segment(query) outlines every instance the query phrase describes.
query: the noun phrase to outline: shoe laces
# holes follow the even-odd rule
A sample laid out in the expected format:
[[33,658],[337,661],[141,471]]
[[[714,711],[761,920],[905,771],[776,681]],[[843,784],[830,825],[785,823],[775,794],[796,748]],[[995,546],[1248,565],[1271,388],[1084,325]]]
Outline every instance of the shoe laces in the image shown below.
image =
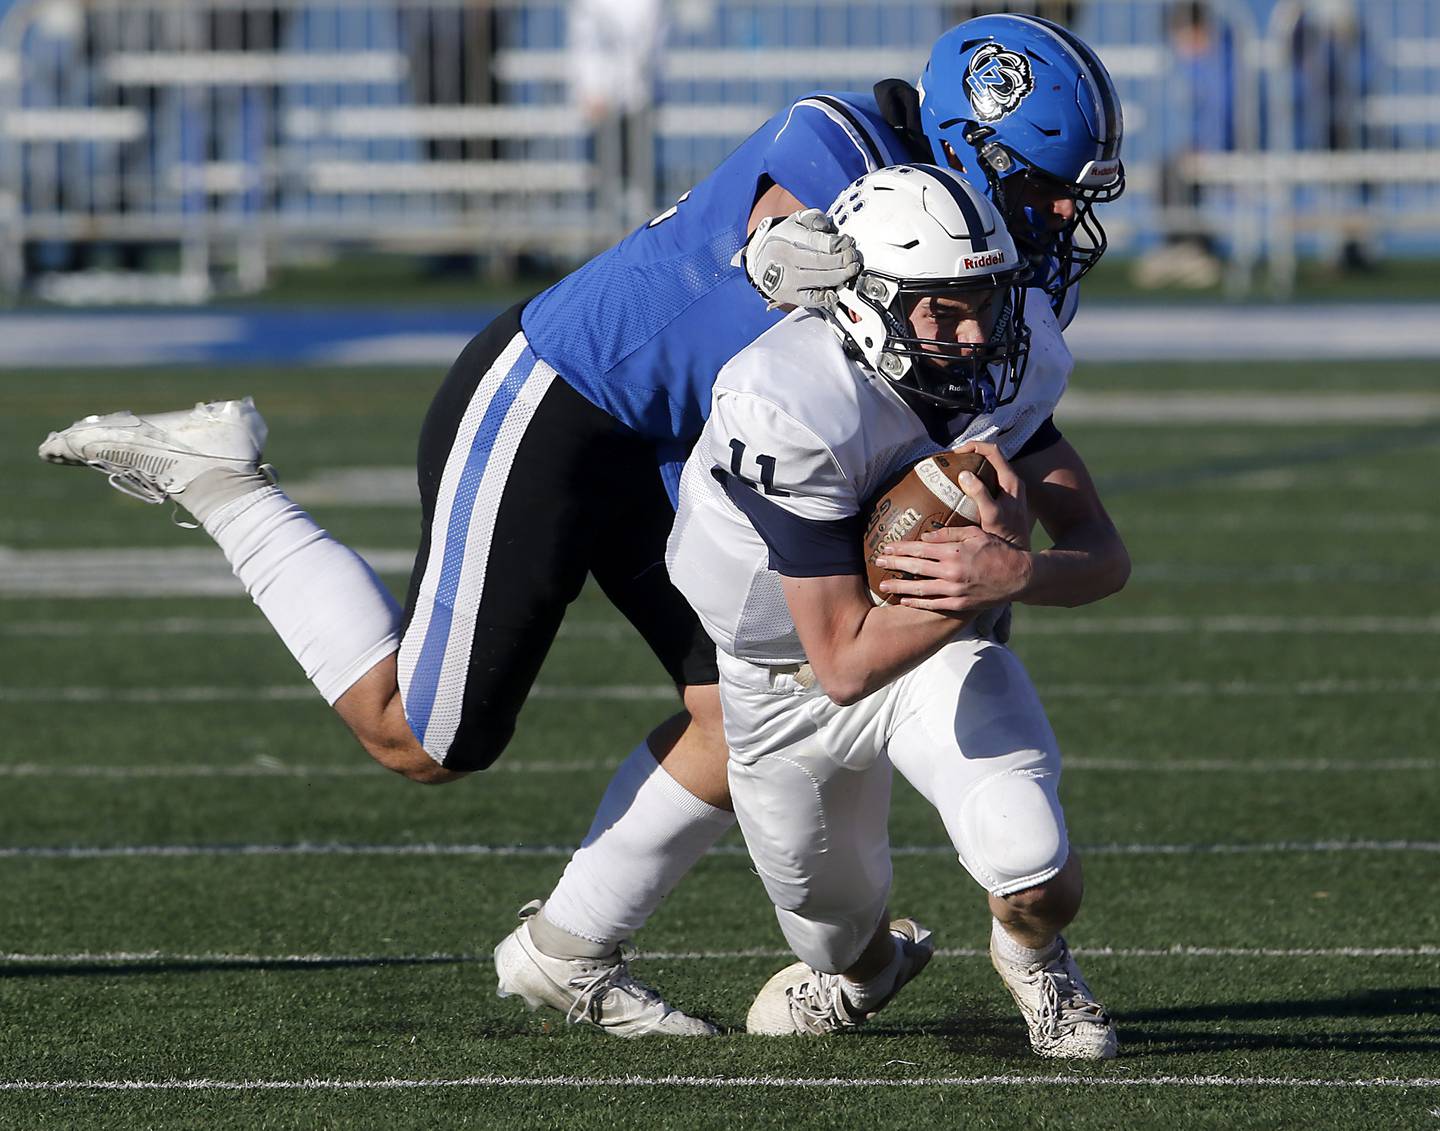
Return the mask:
[[1056,1036],[1071,1032],[1082,1025],[1109,1026],[1110,1020],[1104,1009],[1093,997],[1087,986],[1075,971],[1067,947],[1062,945],[1061,953],[1047,963],[1034,965],[1026,971],[1030,976],[1038,978],[1040,985],[1040,1000],[1039,1019],[1047,1036]]
[[857,1027],[865,1019],[852,1013],[844,996],[841,977],[816,971],[811,978],[786,990],[791,1012],[806,1031],[814,1032]]
[[566,1015],[567,1023],[578,1023],[587,1019],[597,1025],[601,1024],[604,1005],[611,992],[616,991],[644,1006],[663,1005],[663,1001],[655,990],[637,981],[629,974],[627,960],[629,954],[623,947],[617,954],[615,961],[593,972],[586,972],[569,981],[570,988],[576,991],[576,997]]

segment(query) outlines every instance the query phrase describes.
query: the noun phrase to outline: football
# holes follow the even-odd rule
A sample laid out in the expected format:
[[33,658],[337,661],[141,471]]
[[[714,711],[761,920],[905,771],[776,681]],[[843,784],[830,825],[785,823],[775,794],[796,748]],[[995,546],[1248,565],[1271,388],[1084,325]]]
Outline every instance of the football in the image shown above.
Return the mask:
[[958,485],[958,477],[963,470],[976,474],[993,496],[998,486],[993,466],[980,454],[942,451],[923,458],[881,490],[868,512],[864,540],[866,575],[872,599],[879,605],[891,604],[897,596],[879,593],[880,582],[886,579],[912,576],[902,572],[878,568],[875,559],[881,548],[897,541],[918,540],[923,532],[955,526],[975,525],[977,517],[974,504]]

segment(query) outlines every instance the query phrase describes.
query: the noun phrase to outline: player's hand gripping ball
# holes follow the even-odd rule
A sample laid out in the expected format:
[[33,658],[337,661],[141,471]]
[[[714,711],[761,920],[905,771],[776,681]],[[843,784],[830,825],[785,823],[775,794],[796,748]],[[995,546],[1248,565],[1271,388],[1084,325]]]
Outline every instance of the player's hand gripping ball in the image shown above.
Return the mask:
[[879,587],[883,580],[913,576],[900,571],[881,569],[875,563],[876,556],[894,542],[919,540],[921,533],[957,526],[978,525],[978,515],[975,504],[958,485],[958,476],[965,470],[976,475],[993,496],[999,490],[995,469],[982,455],[973,452],[961,453],[945,451],[925,457],[893,481],[879,493],[868,515],[864,540],[866,574],[871,596],[878,606],[899,601],[898,595],[881,593]]

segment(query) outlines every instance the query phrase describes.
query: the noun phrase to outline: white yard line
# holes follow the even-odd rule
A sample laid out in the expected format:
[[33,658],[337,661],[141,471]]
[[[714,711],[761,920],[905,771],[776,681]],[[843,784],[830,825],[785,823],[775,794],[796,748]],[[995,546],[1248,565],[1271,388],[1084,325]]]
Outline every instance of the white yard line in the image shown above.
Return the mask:
[[99,636],[187,636],[274,635],[274,629],[258,614],[242,618],[206,617],[163,617],[113,620],[105,618],[28,620],[0,624],[0,636],[31,638],[72,638],[87,639]]
[[[186,779],[386,778],[384,772],[371,762],[343,765],[315,765],[256,762],[233,765],[192,764],[188,763],[135,765],[18,762],[0,764],[0,778],[89,778],[108,781]],[[1074,754],[1063,759],[1066,771],[1116,771],[1148,775],[1200,773],[1395,772],[1406,773],[1440,771],[1440,758],[1296,758],[1274,759],[1234,758],[1156,758],[1090,757]],[[614,770],[620,764],[616,759],[530,760],[518,755],[499,762],[486,773],[553,775]]]
[[[106,764],[84,765],[45,763],[0,763],[0,778],[92,778],[109,781],[170,779],[303,778],[370,778],[387,782],[393,780],[378,764],[362,760],[350,765],[321,765],[248,763],[236,765],[177,764],[124,765]],[[619,764],[618,759],[580,759],[565,761],[511,758],[489,769],[486,774],[509,773],[550,775],[592,771],[613,771]],[[1438,761],[1422,763],[1418,768],[1440,768]]]
[[[1394,852],[1440,853],[1440,841],[1396,840],[1357,840],[1246,842],[1225,844],[1151,844],[1107,843],[1076,846],[1078,850],[1089,856],[1214,855],[1238,855],[1272,853],[1293,853],[1312,854],[1363,852],[1389,853]],[[902,846],[892,849],[892,855],[929,854],[929,848],[913,851]],[[954,850],[945,846],[934,851],[950,853]]]
[[[1174,305],[1132,303],[1083,307],[1065,336],[1077,359],[1083,362],[1174,359],[1202,361],[1270,359],[1284,361],[1435,357],[1440,346],[1435,333],[1436,307],[1429,303],[1364,304],[1362,317],[1353,316],[1354,305],[1334,302],[1285,306],[1262,303],[1228,305],[1194,302]],[[1254,394],[1262,403],[1270,399],[1259,392],[1233,394],[1237,409]],[[1367,409],[1357,403],[1363,420]],[[1365,401],[1358,393],[1348,399]]]
[[[1322,616],[1226,615],[1194,617],[1172,615],[1118,616],[1054,615],[1036,618],[1023,615],[1016,632],[1026,636],[1149,635],[1431,635],[1440,634],[1440,615],[1416,616]],[[0,623],[0,636],[27,638],[91,638],[95,636],[188,636],[273,635],[271,626],[258,614],[245,618],[164,617],[107,621],[103,619],[37,620]],[[637,631],[626,622],[581,619],[561,625],[561,639],[641,642]]]
[[[1040,693],[1046,698],[1079,698],[1103,701],[1210,696],[1231,697],[1284,697],[1435,694],[1440,691],[1440,679],[1418,678],[1398,679],[1347,679],[1337,678],[1268,682],[1244,680],[1217,681],[1194,680],[1147,684],[1040,684]],[[227,686],[135,687],[74,686],[42,687],[0,686],[0,703],[173,703],[319,701],[317,693],[308,685],[272,685],[256,687]],[[663,684],[569,686],[544,684],[533,687],[530,697],[542,700],[579,701],[674,701],[678,697],[673,687]]]
[[1412,584],[1440,580],[1440,572],[1430,563],[1418,563],[1414,565],[1370,563],[1357,561],[1331,562],[1252,562],[1216,563],[1156,560],[1143,560],[1135,564],[1131,576],[1137,580],[1198,585],[1313,584]]
[[1190,514],[1150,508],[1131,510],[1127,508],[1120,524],[1123,532],[1128,533],[1138,530],[1182,532],[1211,531],[1247,532],[1260,534],[1362,532],[1374,534],[1425,533],[1440,527],[1440,516],[1424,512],[1371,510],[1364,513],[1354,512],[1336,513],[1332,510],[1319,513],[1258,514],[1253,511],[1227,511]]
[[[303,953],[267,955],[227,952],[176,953],[152,950],[140,951],[37,953],[0,952],[0,962],[21,965],[71,965],[149,963],[162,964],[222,964],[238,966],[411,964],[488,963],[494,959],[490,953],[346,954]],[[1201,946],[1177,944],[1165,947],[1074,946],[1071,951],[1082,957],[1141,959],[1169,958],[1190,959],[1366,959],[1389,958],[1405,959],[1440,957],[1440,945],[1307,948]],[[790,951],[777,948],[747,948],[731,950],[693,951],[638,951],[634,958],[639,961],[727,961],[757,959],[780,959],[790,957]],[[987,948],[936,948],[934,957],[949,960],[990,958]]]
[[1077,1074],[1001,1074],[972,1076],[884,1077],[654,1076],[522,1076],[482,1075],[452,1078],[410,1079],[397,1078],[345,1079],[330,1078],[226,1080],[200,1077],[154,1080],[114,1079],[22,1080],[0,1081],[0,1091],[45,1092],[94,1091],[372,1091],[421,1089],[490,1088],[613,1088],[798,1089],[1039,1087],[1074,1088],[1118,1087],[1213,1088],[1430,1089],[1440,1087],[1440,1077],[1373,1077],[1367,1078],[1228,1076],[1092,1076]]
[[1066,770],[1097,770],[1147,774],[1180,773],[1211,773],[1378,772],[1420,772],[1440,770],[1440,759],[1424,758],[1329,759],[1325,758],[1252,759],[1240,758],[1186,758],[1182,759],[1095,757],[1077,755],[1065,757],[1062,762]]
[[1158,615],[1148,616],[1053,616],[1034,620],[1022,614],[1016,628],[1018,636],[1122,635],[1313,635],[1428,635],[1440,633],[1440,616],[1312,616],[1234,615],[1195,617]]
[[[412,844],[297,843],[17,846],[0,847],[0,859],[51,859],[64,860],[245,857],[419,857],[568,858],[576,850],[574,845],[508,845],[416,843]],[[1193,856],[1266,854],[1409,853],[1440,853],[1440,841],[1355,839],[1347,840],[1172,844],[1106,843],[1074,846],[1087,856]],[[953,856],[956,850],[951,845],[899,845],[892,848],[893,857]],[[720,844],[709,851],[714,856],[746,857],[745,846]]]
[[[111,548],[53,550],[0,547],[0,598],[50,597],[55,598],[244,598],[244,590],[214,546],[197,545],[171,549]],[[1144,560],[1136,564],[1135,576],[1143,580],[1211,584],[1299,584],[1316,583],[1383,584],[1435,579],[1435,567],[1420,562],[1412,566],[1359,562],[1249,562],[1197,563],[1184,560]],[[414,550],[359,548],[358,552],[381,574],[399,577],[411,573]],[[1263,524],[1255,526],[1256,538],[1265,535]]]
[[[1096,392],[1073,387],[1067,390],[1055,413],[1060,426],[1073,421],[1116,426],[1150,425],[1184,427],[1219,425],[1264,427],[1338,424],[1347,425],[1391,423],[1414,424],[1440,417],[1440,396],[1427,392],[1391,392],[1372,397],[1362,393],[1186,391],[1147,392],[1136,390]],[[1076,356],[1085,359],[1083,348],[1076,348]]]
[[[43,596],[63,598],[106,597],[244,597],[244,589],[217,548],[203,540],[182,548],[153,549],[120,547],[99,549],[20,550],[0,545],[0,598]],[[359,548],[359,552],[379,574],[408,575],[414,562],[414,550]]]
[[1349,679],[1328,678],[1288,682],[1266,682],[1242,680],[1220,681],[1196,680],[1120,686],[1100,684],[1040,684],[1041,695],[1052,698],[1081,698],[1099,700],[1220,696],[1235,697],[1291,697],[1396,694],[1434,694],[1440,691],[1440,679]]
[[0,703],[163,703],[270,702],[318,699],[318,694],[313,687],[306,685],[282,685],[278,686],[244,687],[199,686],[195,687],[146,687],[132,688],[81,686],[40,688],[0,687]]

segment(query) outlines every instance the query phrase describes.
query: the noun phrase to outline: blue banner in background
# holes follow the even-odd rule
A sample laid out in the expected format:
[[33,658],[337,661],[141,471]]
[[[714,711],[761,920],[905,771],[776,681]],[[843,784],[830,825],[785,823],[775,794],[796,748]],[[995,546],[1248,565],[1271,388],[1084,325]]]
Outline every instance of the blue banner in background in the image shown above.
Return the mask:
[[[12,313],[0,315],[0,372],[56,368],[144,367],[165,365],[220,366],[396,366],[433,368],[437,378],[500,310],[478,307],[463,309],[421,309],[393,312],[352,309]],[[1440,304],[1391,302],[1386,304],[1230,305],[1216,303],[1168,304],[1087,304],[1067,331],[1066,339],[1078,362],[1191,361],[1440,359]]]

